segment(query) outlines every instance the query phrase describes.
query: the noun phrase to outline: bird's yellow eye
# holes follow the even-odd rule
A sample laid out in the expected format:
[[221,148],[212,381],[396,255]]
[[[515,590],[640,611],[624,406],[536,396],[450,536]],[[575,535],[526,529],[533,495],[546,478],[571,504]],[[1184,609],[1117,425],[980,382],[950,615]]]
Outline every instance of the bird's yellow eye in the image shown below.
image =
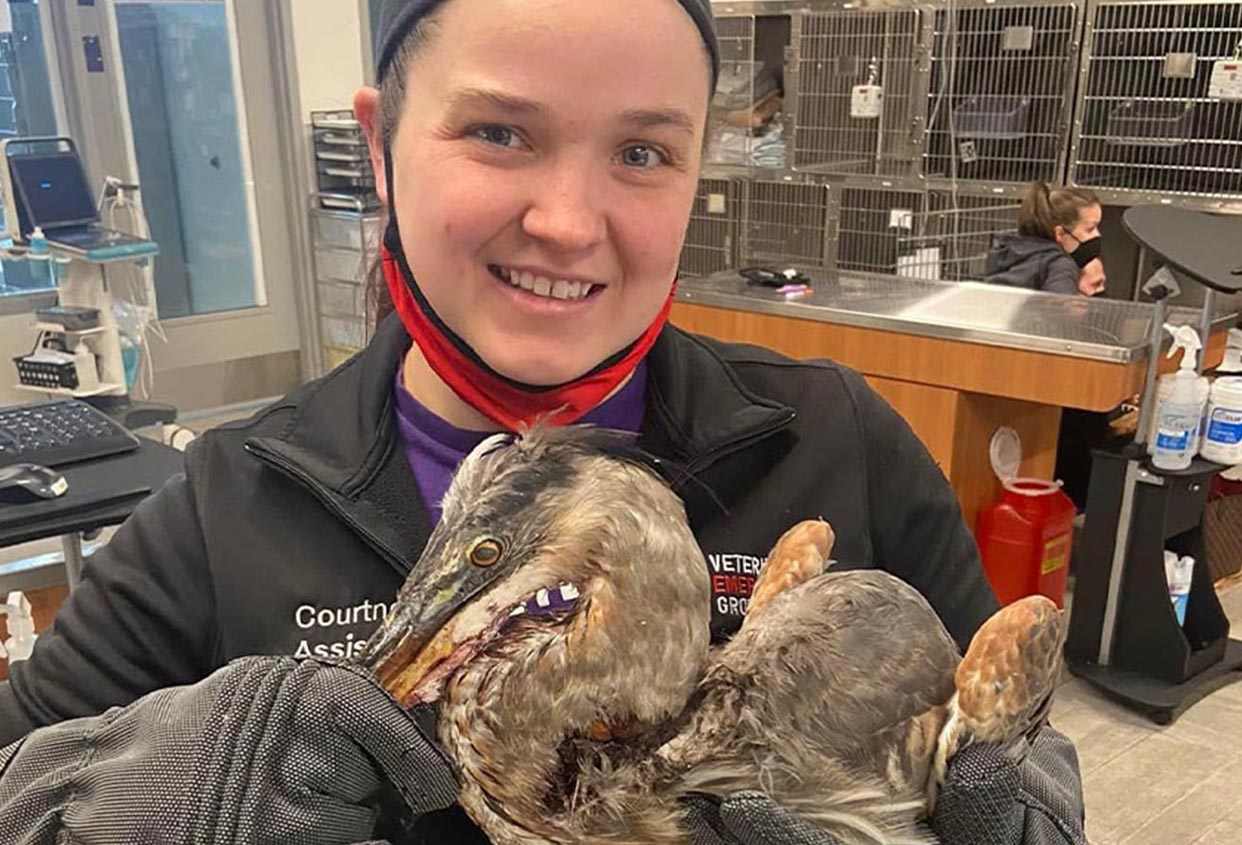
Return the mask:
[[469,558],[472,565],[480,567],[490,567],[499,562],[503,553],[503,546],[497,539],[485,538],[475,542],[469,551]]

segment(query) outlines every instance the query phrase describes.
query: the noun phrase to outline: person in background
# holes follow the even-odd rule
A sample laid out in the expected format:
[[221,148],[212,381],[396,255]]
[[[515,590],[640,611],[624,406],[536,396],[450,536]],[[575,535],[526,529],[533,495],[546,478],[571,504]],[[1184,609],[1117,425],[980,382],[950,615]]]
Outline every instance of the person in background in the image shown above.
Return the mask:
[[[1103,212],[1098,197],[1089,190],[1073,187],[1055,187],[1039,181],[1028,184],[1019,212],[1018,232],[1001,236],[998,245],[988,254],[985,282],[1068,295],[1095,296],[1104,293],[1106,277],[1100,255],[1102,242],[1099,227]],[[1064,483],[1064,489],[1080,510],[1085,509],[1092,461],[1091,450],[1105,445],[1113,439],[1108,415],[1077,409],[1064,409],[1060,427],[1055,477]]]
[[1102,217],[1102,209],[1098,197],[1090,191],[1073,187],[1051,187],[1045,182],[1032,182],[1027,188],[1019,212],[1017,234],[1002,235],[998,244],[988,255],[985,280],[989,283],[1007,285],[1060,294],[1094,296],[1104,292],[1106,277],[1100,253],[1102,242],[1099,227]]

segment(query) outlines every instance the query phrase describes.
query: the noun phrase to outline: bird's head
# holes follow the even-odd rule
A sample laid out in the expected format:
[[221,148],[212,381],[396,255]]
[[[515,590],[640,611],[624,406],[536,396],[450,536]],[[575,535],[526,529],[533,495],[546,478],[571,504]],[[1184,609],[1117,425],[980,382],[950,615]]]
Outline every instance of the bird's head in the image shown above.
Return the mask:
[[[462,463],[443,502],[443,516],[382,627],[370,641],[360,661],[374,670],[387,690],[404,706],[436,701],[474,668],[480,681],[458,697],[494,698],[477,703],[490,709],[533,710],[514,718],[546,719],[550,739],[607,731],[609,724],[663,720],[680,711],[701,672],[709,641],[710,602],[707,567],[687,523],[683,503],[620,436],[593,428],[538,428],[521,436],[500,435],[486,440]],[[505,677],[504,690],[483,688],[493,678]],[[555,715],[533,713],[541,706],[554,707]]]

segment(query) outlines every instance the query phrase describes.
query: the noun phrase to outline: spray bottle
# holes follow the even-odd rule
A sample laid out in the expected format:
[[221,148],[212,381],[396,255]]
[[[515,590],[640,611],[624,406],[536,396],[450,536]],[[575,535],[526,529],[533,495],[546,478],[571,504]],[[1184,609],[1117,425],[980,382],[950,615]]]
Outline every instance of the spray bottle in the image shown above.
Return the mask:
[[1173,344],[1167,357],[1171,357],[1181,348],[1182,354],[1179,371],[1161,378],[1162,383],[1168,381],[1171,385],[1160,400],[1156,412],[1156,435],[1152,464],[1159,469],[1169,471],[1185,470],[1199,450],[1199,439],[1204,407],[1206,380],[1196,374],[1197,354],[1202,347],[1197,331],[1191,326],[1173,326],[1166,323],[1163,328],[1173,336]]

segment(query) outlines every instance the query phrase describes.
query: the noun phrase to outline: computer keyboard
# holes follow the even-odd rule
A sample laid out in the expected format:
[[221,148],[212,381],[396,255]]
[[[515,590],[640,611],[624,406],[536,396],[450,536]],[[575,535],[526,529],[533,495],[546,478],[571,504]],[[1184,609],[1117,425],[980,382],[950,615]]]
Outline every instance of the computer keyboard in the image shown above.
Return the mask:
[[47,466],[59,466],[132,451],[139,446],[139,441],[114,421],[90,405],[73,399],[38,404],[0,408],[0,467],[18,463],[31,463]]

